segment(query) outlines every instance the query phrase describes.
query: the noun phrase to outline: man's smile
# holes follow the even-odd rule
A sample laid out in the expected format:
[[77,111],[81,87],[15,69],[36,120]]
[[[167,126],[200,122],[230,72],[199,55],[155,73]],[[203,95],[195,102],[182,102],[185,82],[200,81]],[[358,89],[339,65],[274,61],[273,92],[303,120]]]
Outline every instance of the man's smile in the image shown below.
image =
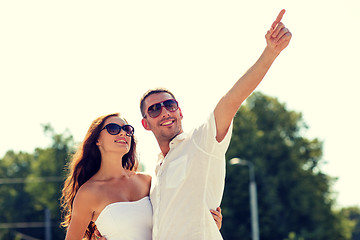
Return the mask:
[[168,126],[172,125],[175,121],[174,119],[166,119],[166,120],[161,122],[160,125],[161,126]]

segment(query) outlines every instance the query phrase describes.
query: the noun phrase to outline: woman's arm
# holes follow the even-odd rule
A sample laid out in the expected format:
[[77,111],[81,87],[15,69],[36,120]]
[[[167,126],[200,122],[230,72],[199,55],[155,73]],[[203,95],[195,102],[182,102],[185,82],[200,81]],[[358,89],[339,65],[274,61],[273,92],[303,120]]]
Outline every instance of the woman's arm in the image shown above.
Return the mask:
[[94,201],[92,195],[85,189],[80,188],[76,195],[74,200],[73,207],[70,224],[69,225],[66,236],[65,240],[80,240],[83,238],[87,228],[89,224],[92,219],[93,213],[94,212],[91,207]]

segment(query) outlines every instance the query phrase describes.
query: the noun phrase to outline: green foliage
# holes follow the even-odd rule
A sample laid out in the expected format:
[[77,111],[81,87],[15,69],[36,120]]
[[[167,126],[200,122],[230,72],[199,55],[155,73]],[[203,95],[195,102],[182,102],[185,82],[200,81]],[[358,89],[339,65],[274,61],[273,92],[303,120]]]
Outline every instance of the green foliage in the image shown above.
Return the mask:
[[302,237],[299,237],[299,239],[296,235],[296,233],[292,232],[291,231],[288,235],[288,238],[284,239],[287,240],[306,240]]
[[[0,175],[9,182],[4,181],[5,184],[0,184],[0,219],[0,223],[44,222],[44,212],[47,207],[51,211],[52,239],[64,239],[64,231],[58,226],[61,220],[59,202],[64,176],[63,169],[74,144],[72,136],[67,133],[61,134],[56,134],[50,125],[44,125],[44,133],[49,135],[53,142],[51,147],[43,149],[38,148],[31,154],[19,152],[8,151],[0,161]],[[44,228],[5,228],[0,230],[0,239],[18,239],[19,235],[23,234],[40,239],[44,239]]]
[[[23,184],[0,184],[0,223],[7,223],[16,222],[20,220],[23,221],[27,218],[23,216],[31,216],[32,212],[30,196],[25,190]],[[29,173],[29,167],[34,157],[30,154],[24,153],[21,152],[17,154],[12,151],[8,151],[4,157],[0,161],[0,174],[3,179],[13,179],[22,178],[26,177]],[[11,239],[9,230],[0,229],[0,239]]]
[[349,207],[341,209],[338,213],[341,220],[342,220],[342,224],[347,231],[347,235],[351,235],[351,239],[354,240],[360,240],[360,208],[358,207],[352,206],[354,207]]
[[[331,197],[330,187],[333,179],[321,172],[322,142],[317,139],[306,139],[301,135],[307,128],[300,113],[287,110],[284,104],[279,103],[277,99],[266,96],[260,93],[254,93],[241,108],[234,120],[233,135],[227,155],[227,160],[236,157],[252,161],[255,166],[258,198],[260,234],[260,239],[300,239],[333,240],[349,239],[345,235],[337,215],[333,213],[332,209],[334,201]],[[227,164],[227,173],[224,197],[222,204],[224,220],[222,231],[224,239],[251,239],[251,233],[248,185],[249,180],[247,167]]]
[[44,149],[36,148],[34,155],[34,160],[30,166],[31,174],[27,175],[29,179],[36,177],[49,177],[56,176],[59,178],[54,181],[27,184],[26,187],[27,191],[34,196],[37,200],[35,204],[35,210],[43,209],[45,205],[51,210],[51,214],[58,214],[60,210],[59,207],[59,203],[51,200],[55,198],[59,199],[61,195],[62,184],[64,179],[62,177],[64,173],[63,170],[66,163],[72,150],[73,140],[72,136],[66,133],[62,134],[56,134],[50,125],[45,125],[44,128],[45,133],[49,135],[53,141],[51,148]]

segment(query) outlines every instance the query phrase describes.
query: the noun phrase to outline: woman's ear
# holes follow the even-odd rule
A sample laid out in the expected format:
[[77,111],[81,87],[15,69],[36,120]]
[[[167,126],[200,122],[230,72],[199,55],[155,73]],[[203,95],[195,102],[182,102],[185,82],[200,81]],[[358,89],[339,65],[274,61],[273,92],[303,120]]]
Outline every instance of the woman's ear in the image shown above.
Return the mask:
[[147,130],[151,130],[149,126],[148,122],[145,117],[144,119],[143,117],[142,122],[142,124],[145,129]]

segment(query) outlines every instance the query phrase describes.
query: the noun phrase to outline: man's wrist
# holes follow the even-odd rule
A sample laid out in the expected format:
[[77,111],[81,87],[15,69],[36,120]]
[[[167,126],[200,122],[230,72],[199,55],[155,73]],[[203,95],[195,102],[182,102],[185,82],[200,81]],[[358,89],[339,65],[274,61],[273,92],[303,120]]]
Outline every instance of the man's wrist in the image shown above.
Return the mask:
[[268,63],[272,64],[276,58],[277,58],[280,53],[280,52],[275,51],[274,49],[268,46],[264,49],[264,50],[261,57],[263,58],[263,61]]

